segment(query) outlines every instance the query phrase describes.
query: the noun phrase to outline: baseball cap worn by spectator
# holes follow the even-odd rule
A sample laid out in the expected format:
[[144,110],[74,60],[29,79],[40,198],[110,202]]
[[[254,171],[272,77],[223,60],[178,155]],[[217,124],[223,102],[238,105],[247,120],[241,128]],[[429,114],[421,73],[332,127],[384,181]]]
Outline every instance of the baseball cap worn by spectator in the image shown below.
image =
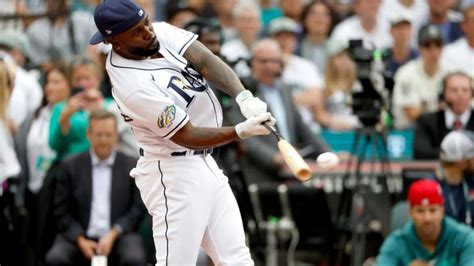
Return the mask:
[[400,24],[405,23],[412,24],[412,19],[410,14],[406,12],[401,12],[394,14],[390,19],[390,23],[391,27],[394,27]]
[[410,187],[408,193],[408,200],[411,207],[420,205],[424,206],[429,205],[444,205],[444,196],[443,198],[441,187],[437,181],[429,179],[424,179],[413,182]]
[[287,32],[295,34],[299,34],[299,27],[297,23],[292,19],[287,17],[281,17],[279,18],[273,19],[269,25],[268,32],[271,36],[275,35],[282,32]]
[[0,34],[0,45],[6,47],[10,49],[16,49],[20,50],[23,55],[28,56],[30,52],[31,47],[30,42],[28,38],[24,32],[17,30],[10,29],[5,31]]
[[421,47],[424,44],[435,42],[443,44],[443,39],[442,34],[439,28],[435,25],[428,25],[422,27],[419,32],[418,39],[418,43]]
[[474,143],[470,136],[468,132],[456,130],[457,131],[452,131],[445,136],[442,141],[440,147],[440,160],[447,162],[457,162],[466,159],[474,157]]
[[104,1],[97,6],[94,13],[94,20],[99,32],[94,34],[90,40],[91,45],[99,44],[109,37],[115,36],[130,29],[141,21],[144,17],[145,13],[143,9],[142,9],[131,1],[121,0],[117,1],[113,1]]

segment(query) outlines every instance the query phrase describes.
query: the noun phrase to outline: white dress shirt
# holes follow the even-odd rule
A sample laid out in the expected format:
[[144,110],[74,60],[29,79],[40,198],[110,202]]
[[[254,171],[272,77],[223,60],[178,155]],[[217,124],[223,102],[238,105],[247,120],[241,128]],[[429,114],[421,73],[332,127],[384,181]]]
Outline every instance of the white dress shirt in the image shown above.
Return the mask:
[[107,159],[100,161],[91,148],[92,172],[92,190],[91,213],[89,223],[87,230],[87,237],[97,237],[99,238],[105,235],[111,228],[111,197],[112,175],[112,167],[115,160],[116,153],[114,150]]
[[[451,109],[447,108],[445,110],[445,124],[448,129],[452,128],[453,126],[453,124],[458,117],[457,115],[453,113]],[[459,119],[462,124],[463,127],[461,128],[465,128],[469,120],[471,114],[471,110],[469,107],[466,111],[459,116]]]

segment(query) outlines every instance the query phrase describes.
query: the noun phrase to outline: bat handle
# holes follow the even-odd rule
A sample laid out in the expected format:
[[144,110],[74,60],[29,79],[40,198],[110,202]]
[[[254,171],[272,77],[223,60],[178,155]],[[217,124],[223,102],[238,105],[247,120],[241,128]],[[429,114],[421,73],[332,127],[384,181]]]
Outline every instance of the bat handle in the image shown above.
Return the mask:
[[278,141],[282,139],[284,139],[277,131],[274,127],[269,125],[265,123],[263,123],[263,126],[269,130],[269,131],[273,133],[273,135],[277,138],[277,142]]

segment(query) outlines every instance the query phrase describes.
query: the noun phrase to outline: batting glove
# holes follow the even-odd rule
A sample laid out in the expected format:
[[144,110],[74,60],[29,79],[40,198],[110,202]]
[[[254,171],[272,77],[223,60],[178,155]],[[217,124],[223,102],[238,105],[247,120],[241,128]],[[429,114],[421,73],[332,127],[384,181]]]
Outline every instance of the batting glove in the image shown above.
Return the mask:
[[276,121],[271,115],[271,114],[267,112],[257,116],[249,118],[245,121],[236,125],[235,130],[237,134],[241,139],[245,139],[253,136],[262,135],[267,135],[271,133],[267,128],[263,126],[263,122],[264,123],[270,126],[274,126]]
[[255,117],[265,113],[267,110],[267,104],[259,99],[259,98],[253,96],[253,94],[248,90],[244,90],[237,95],[236,100],[238,104],[242,114],[243,114],[245,118]]

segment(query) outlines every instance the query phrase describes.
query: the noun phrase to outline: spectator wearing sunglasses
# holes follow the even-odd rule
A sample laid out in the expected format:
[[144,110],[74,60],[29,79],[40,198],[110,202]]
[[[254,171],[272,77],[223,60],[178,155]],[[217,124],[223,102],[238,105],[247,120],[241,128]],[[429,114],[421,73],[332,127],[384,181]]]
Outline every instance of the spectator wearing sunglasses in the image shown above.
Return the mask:
[[395,127],[400,129],[413,127],[414,121],[423,113],[438,111],[439,107],[439,97],[442,79],[448,72],[448,68],[441,63],[440,59],[443,47],[443,39],[441,31],[434,25],[429,25],[421,28],[418,36],[419,54],[419,58],[412,60],[403,66],[399,68],[395,74],[395,85],[393,95],[393,108]]

